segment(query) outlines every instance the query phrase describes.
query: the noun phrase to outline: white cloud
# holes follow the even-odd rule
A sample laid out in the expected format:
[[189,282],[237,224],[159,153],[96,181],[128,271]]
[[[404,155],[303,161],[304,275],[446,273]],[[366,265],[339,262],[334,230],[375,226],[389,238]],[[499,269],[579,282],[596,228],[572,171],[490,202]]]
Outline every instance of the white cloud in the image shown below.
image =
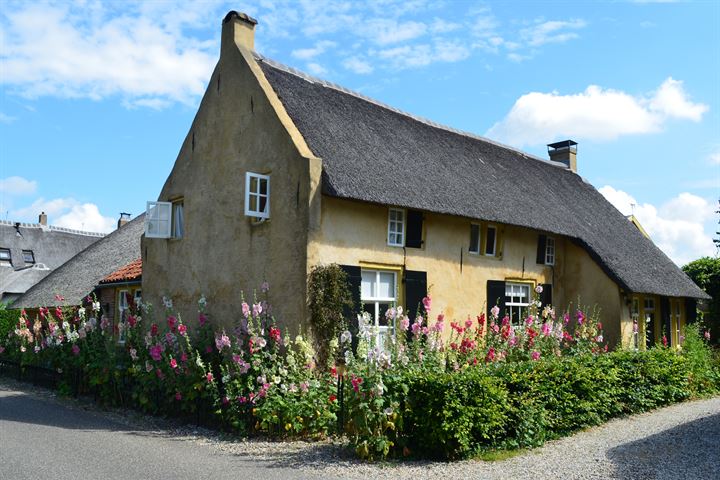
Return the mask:
[[699,122],[708,108],[705,104],[691,102],[681,82],[668,77],[650,97],[634,96],[618,90],[606,89],[593,85],[589,86],[583,93],[562,95],[556,92],[549,93],[531,92],[520,97],[505,118],[491,127],[485,135],[518,146],[543,144],[562,138],[598,140],[611,140],[623,135],[644,134],[660,131],[669,119],[683,119]]
[[[182,9],[174,9],[170,16],[166,12],[156,18],[143,16],[142,12],[127,12],[100,5],[82,7],[71,4],[53,4],[41,5],[27,4],[20,8],[6,13],[0,26],[3,40],[0,58],[3,64],[2,82],[10,92],[30,98],[53,96],[65,98],[89,98],[97,100],[116,95],[126,99],[126,104],[157,105],[158,98],[191,104],[203,93],[217,55],[215,42],[199,42],[182,35],[182,22],[197,19],[192,15],[183,21]],[[167,19],[178,15],[178,20]]]
[[35,193],[37,186],[37,182],[33,180],[28,180],[22,177],[16,176],[12,176],[0,180],[0,193],[11,195],[27,195]]
[[670,199],[659,207],[646,203],[638,203],[636,199],[629,194],[625,192],[606,185],[598,190],[621,212],[626,215],[633,213],[654,242],[678,265],[683,265],[702,256],[715,254],[715,248],[711,234],[705,231],[704,224],[714,218],[715,205],[703,198],[687,193],[682,193]]
[[103,216],[99,211],[97,205],[90,203],[84,203],[72,207],[70,211],[59,217],[53,224],[58,226],[80,230],[105,233],[111,232],[115,229],[117,224],[116,219]]
[[532,47],[538,47],[545,44],[552,43],[562,43],[577,38],[578,34],[573,31],[586,27],[586,22],[580,19],[574,19],[567,21],[546,21],[524,29],[520,30],[520,36],[526,44]]
[[336,42],[326,40],[317,42],[314,47],[310,48],[292,50],[291,54],[293,57],[304,60],[308,60],[313,58],[326,52],[327,50],[336,46]]
[[323,75],[327,73],[327,69],[326,69],[321,65],[320,64],[315,62],[312,62],[307,64],[307,68],[310,73],[314,75]]
[[425,34],[427,30],[427,26],[423,23],[413,21],[401,22],[391,19],[375,19],[366,23],[365,35],[369,37],[373,42],[379,45],[386,45],[403,42],[417,38]]
[[0,112],[0,123],[9,124],[13,123],[17,118],[6,114],[2,112]]
[[343,66],[347,69],[355,73],[360,74],[369,74],[374,71],[374,67],[368,62],[360,58],[356,57],[350,57],[342,62]]
[[457,42],[441,40],[436,40],[433,45],[425,44],[406,45],[378,51],[376,54],[380,59],[390,60],[394,67],[399,69],[410,68],[423,67],[439,61],[451,63],[466,59],[470,54],[470,49],[465,45]]
[[713,165],[720,165],[720,150],[717,151],[712,153],[711,153],[708,158],[709,162]]
[[440,18],[434,18],[433,22],[430,25],[430,31],[435,34],[446,33],[458,30],[462,27],[459,23],[449,22]]

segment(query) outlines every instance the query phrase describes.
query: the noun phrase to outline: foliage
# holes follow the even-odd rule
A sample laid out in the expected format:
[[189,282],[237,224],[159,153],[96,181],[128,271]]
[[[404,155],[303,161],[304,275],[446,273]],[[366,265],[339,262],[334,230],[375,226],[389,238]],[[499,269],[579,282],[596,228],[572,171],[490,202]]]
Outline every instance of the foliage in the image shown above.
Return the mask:
[[354,307],[351,293],[348,287],[347,274],[336,264],[314,266],[308,277],[308,303],[310,314],[310,324],[315,342],[319,365],[326,366],[332,354],[330,346],[347,327],[343,314],[346,310],[350,310]]
[[709,312],[705,316],[703,320],[711,333],[711,338],[717,343],[720,339],[720,257],[702,257],[682,267],[683,271],[702,289],[713,298],[709,302]]
[[20,310],[8,309],[6,304],[0,302],[0,342],[7,338],[9,334],[14,330],[14,326],[18,319],[20,314]]

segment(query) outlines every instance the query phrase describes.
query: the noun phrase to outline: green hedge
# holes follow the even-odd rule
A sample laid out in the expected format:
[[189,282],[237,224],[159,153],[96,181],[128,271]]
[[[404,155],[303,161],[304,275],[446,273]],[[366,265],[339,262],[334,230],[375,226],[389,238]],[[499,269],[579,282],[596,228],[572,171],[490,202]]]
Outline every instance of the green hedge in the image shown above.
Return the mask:
[[[491,367],[408,378],[409,394],[402,409],[402,430],[397,432],[398,448],[406,447],[417,456],[451,459],[469,457],[482,450],[539,446],[547,439],[560,437],[580,429],[600,424],[620,415],[645,411],[700,395],[716,392],[720,386],[720,379],[710,360],[698,367],[688,356],[668,349],[659,348],[644,352],[621,351],[599,356],[567,357],[539,362],[509,363]],[[699,370],[704,370],[701,383],[697,382]]]
[[0,303],[0,341],[1,341],[7,338],[9,331],[10,333],[14,329],[19,317],[19,310],[10,310],[6,309],[5,305]]

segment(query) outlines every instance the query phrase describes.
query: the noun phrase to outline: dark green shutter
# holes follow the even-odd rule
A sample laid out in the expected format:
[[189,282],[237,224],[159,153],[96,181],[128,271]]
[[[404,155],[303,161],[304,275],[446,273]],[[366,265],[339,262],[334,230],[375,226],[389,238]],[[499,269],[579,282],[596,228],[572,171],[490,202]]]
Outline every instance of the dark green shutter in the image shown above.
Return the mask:
[[422,300],[427,294],[427,272],[405,270],[405,309],[408,316],[414,320],[418,311],[423,312]]
[[668,297],[661,297],[660,300],[661,315],[661,319],[663,328],[662,331],[662,335],[665,335],[669,346],[672,338],[671,331],[671,320],[670,303]]
[[487,280],[487,316],[489,320],[491,317],[490,311],[496,304],[500,309],[500,317],[502,318],[505,314],[505,282],[503,281]]
[[358,331],[357,315],[360,311],[361,303],[361,280],[362,282],[361,269],[359,266],[344,265],[340,265],[340,268],[346,273],[348,282],[348,287],[352,296],[353,304],[353,308],[346,307],[343,312],[343,316],[347,320],[349,328],[352,334],[353,342],[356,339]]
[[693,298],[685,298],[685,312],[686,326],[697,321],[697,300]]
[[409,248],[422,248],[423,213],[421,211],[413,210],[407,210],[407,218],[406,239],[405,246]]
[[538,237],[538,242],[536,262],[538,264],[545,264],[546,256],[546,245],[547,239],[546,235],[540,234]]
[[548,305],[552,305],[552,284],[541,284],[543,290],[540,296],[540,300],[542,304],[542,308]]

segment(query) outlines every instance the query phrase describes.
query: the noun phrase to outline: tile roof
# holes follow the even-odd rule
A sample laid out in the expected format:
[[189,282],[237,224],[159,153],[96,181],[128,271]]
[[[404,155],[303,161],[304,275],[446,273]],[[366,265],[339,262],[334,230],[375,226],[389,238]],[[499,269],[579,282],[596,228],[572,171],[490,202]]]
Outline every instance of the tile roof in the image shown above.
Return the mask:
[[322,188],[325,195],[521,226],[568,237],[586,250],[611,278],[627,291],[681,297],[708,298],[652,241],[648,239],[591,185],[580,176],[554,162],[550,162],[479,136],[465,133],[412,116],[342,88],[257,56],[260,67],[312,151],[323,163]]
[[111,273],[99,282],[101,284],[139,280],[142,274],[142,259],[139,258]]

